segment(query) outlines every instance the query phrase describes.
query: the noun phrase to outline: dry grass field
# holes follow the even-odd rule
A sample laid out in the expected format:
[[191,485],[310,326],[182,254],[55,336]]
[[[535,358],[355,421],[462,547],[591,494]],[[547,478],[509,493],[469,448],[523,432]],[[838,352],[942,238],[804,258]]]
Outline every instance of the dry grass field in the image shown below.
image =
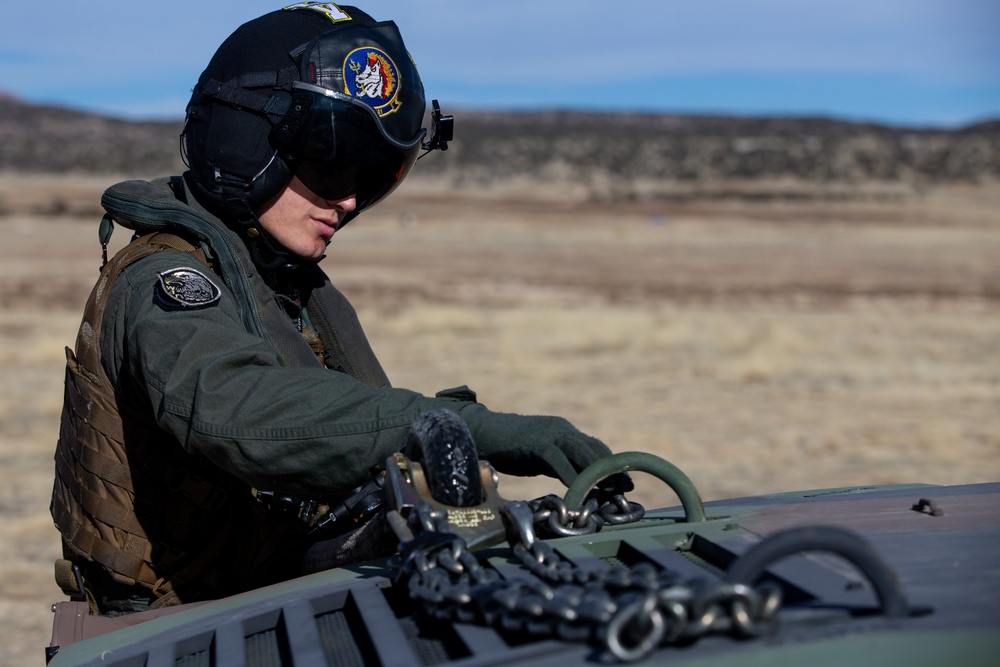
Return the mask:
[[[494,410],[563,415],[618,451],[641,450],[663,455],[689,474],[706,499],[786,490],[906,482],[952,484],[1000,480],[1000,186],[938,188],[902,200],[780,203],[698,202],[592,206],[563,193],[434,192],[410,184],[336,237],[324,266],[354,303],[394,384],[428,392],[466,383]],[[0,174],[0,594],[0,666],[41,665],[50,622],[49,604],[61,597],[50,575],[59,544],[47,510],[62,394],[63,347],[73,342],[81,308],[99,267],[97,196],[109,179],[26,178]],[[638,474],[636,499],[649,506],[674,505],[677,499],[648,476]],[[531,497],[559,489],[552,481],[505,479],[500,492],[509,497]],[[119,228],[114,241],[118,247],[128,234]]]

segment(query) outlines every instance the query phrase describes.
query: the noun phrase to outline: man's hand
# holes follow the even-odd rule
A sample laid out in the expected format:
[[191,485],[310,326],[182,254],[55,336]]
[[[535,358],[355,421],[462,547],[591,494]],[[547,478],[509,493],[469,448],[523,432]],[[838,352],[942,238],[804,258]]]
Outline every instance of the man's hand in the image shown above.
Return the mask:
[[[541,474],[558,478],[567,486],[571,485],[579,473],[597,460],[612,455],[611,450],[601,441],[583,433],[563,418],[547,416],[528,416],[489,412],[480,405],[466,407],[459,413],[476,412],[469,421],[481,458],[488,460],[498,472],[520,476],[532,476]],[[600,487],[620,493],[628,492],[634,487],[626,474],[617,474],[600,483]]]

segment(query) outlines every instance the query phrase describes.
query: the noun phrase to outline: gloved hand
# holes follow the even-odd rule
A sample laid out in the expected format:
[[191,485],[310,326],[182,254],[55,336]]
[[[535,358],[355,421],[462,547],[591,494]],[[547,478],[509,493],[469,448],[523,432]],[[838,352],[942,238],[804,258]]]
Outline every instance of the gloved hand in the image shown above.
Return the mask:
[[[477,403],[462,408],[459,413],[470,426],[480,457],[489,461],[497,471],[518,476],[530,476],[542,474],[558,478],[568,487],[581,471],[597,460],[612,455],[611,451],[602,441],[584,434],[562,417],[542,416],[528,416],[492,412]],[[627,474],[618,474],[610,477],[599,485],[602,489],[606,487],[613,492],[622,493],[632,490],[633,486]]]

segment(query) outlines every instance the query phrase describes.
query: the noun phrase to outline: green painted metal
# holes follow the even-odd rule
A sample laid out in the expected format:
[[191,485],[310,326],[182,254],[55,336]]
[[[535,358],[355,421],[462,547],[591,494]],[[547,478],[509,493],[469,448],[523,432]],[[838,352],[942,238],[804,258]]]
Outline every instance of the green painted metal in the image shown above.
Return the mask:
[[916,633],[864,633],[802,643],[760,642],[744,642],[739,653],[703,656],[673,656],[648,662],[649,667],[656,665],[682,664],[686,667],[797,667],[805,664],[811,667],[875,666],[882,667],[996,667],[1000,642],[995,631],[983,629]]
[[623,452],[597,461],[582,472],[568,489],[564,499],[568,507],[577,507],[581,505],[586,495],[597,483],[613,474],[621,472],[640,471],[654,475],[673,489],[681,501],[688,523],[706,521],[706,516],[703,502],[694,484],[684,472],[666,460],[654,455],[642,452]]
[[[789,615],[785,632],[757,640],[714,639],[689,646],[664,648],[648,658],[643,665],[682,665],[694,667],[797,665],[832,667],[846,664],[921,667],[976,667],[996,664],[1000,649],[1000,635],[997,631],[995,569],[988,558],[941,547],[948,535],[970,532],[958,525],[928,535],[927,549],[914,550],[912,558],[899,559],[901,537],[916,530],[894,524],[887,528],[868,525],[870,536],[877,536],[882,549],[895,545],[896,561],[887,564],[902,567],[903,582],[914,609],[931,610],[894,617],[823,615],[822,608],[804,621]],[[174,645],[238,621],[245,624],[281,608],[312,615],[341,604],[331,599],[357,595],[359,600],[388,586],[388,567],[383,560],[316,574],[219,601],[209,602],[106,635],[63,646],[49,667],[74,667],[114,664],[119,667],[145,664],[142,651],[146,649],[172,664]],[[712,518],[690,523],[678,521],[680,508],[653,510],[639,523],[607,527],[599,533],[558,539],[559,554],[572,560],[628,558],[636,554],[667,558],[668,552],[685,552],[691,538],[728,548],[741,541],[742,524],[761,512],[792,511],[854,498],[858,509],[833,518],[847,526],[870,506],[866,497],[898,499],[897,505],[907,510],[916,499],[936,489],[933,497],[953,511],[940,518],[912,512],[913,522],[957,521],[963,517],[955,506],[959,498],[972,498],[972,489],[964,496],[961,488],[904,483],[900,485],[798,491],[709,503]],[[482,647],[491,664],[514,664],[540,667],[589,663],[585,649],[574,644],[543,641],[532,645]],[[655,457],[624,457],[608,470],[588,471],[581,485],[591,486],[599,477],[622,469],[656,473],[673,468]],[[966,504],[969,524],[978,516],[983,549],[996,544],[995,523],[989,520],[998,490],[992,485],[985,505]],[[500,569],[509,566],[509,552],[499,549],[482,552],[480,557]],[[947,588],[925,576],[930,566],[962,588]],[[958,576],[969,566],[984,578],[970,595],[967,575]],[[219,667],[244,664],[235,654],[217,657]],[[702,507],[696,491],[687,503]],[[690,522],[699,515],[684,508]],[[792,614],[807,611],[790,607]],[[974,609],[985,613],[970,617]]]

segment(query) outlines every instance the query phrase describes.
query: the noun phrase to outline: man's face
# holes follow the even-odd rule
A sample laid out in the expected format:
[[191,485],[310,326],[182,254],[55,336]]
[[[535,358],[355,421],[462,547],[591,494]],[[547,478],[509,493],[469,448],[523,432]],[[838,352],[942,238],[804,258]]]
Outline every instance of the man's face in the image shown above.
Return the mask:
[[336,230],[346,214],[354,210],[356,206],[355,194],[337,201],[325,200],[306,188],[298,178],[294,177],[277,197],[260,209],[256,215],[262,227],[288,251],[304,260],[318,260],[322,258]]

